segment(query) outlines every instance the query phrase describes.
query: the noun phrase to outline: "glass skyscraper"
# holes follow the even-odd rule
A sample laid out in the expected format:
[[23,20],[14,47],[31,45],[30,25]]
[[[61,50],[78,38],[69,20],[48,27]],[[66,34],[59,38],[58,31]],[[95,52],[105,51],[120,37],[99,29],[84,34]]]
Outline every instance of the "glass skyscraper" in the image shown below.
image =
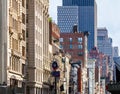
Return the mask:
[[71,32],[72,30],[73,25],[76,24],[77,24],[78,28],[78,31],[81,32],[88,31],[90,34],[88,38],[88,50],[92,49],[95,46],[97,46],[97,6],[95,0],[63,0],[63,6],[58,6],[58,25],[60,28],[60,30],[61,34],[63,32]]
[[94,6],[94,0],[63,0],[63,6],[76,6],[74,5],[79,6]]

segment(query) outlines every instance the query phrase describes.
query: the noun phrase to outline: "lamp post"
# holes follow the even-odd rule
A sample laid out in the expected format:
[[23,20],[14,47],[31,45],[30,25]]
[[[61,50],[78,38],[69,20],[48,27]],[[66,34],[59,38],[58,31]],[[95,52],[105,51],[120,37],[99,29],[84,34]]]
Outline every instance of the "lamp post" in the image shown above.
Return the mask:
[[52,64],[53,71],[52,72],[53,77],[54,75],[55,81],[55,85],[54,83],[55,87],[55,94],[57,94],[57,77],[61,76],[60,75],[60,71],[55,71],[58,69],[58,65],[57,61],[53,61]]

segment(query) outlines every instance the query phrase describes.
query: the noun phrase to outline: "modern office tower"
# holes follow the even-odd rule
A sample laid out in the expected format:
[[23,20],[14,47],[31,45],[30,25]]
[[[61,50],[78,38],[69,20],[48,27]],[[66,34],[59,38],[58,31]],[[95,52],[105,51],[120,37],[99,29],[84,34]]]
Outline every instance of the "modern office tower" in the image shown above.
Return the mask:
[[76,25],[74,24],[78,25],[78,6],[59,6],[58,9],[58,23],[60,30],[61,33],[66,32],[71,32],[74,30],[72,30],[74,25]]
[[[109,68],[112,72],[113,68],[113,52],[112,48],[113,50],[112,43],[112,38],[109,38],[108,36],[108,32],[106,28],[98,28],[97,31],[97,35],[98,33],[97,37],[97,41],[98,45],[97,43],[99,51],[103,53],[109,57],[108,60],[109,58],[109,65],[108,63],[109,67]],[[112,73],[111,76],[112,78]]]
[[119,55],[119,51],[118,47],[113,47],[113,57],[118,57]]
[[90,36],[88,38],[88,50],[92,49],[95,46],[97,46],[97,6],[95,0],[63,0],[63,6],[58,6],[58,26],[60,27],[60,31],[61,33],[64,32],[71,32],[72,30],[73,25],[78,25],[78,30],[79,32],[83,32],[87,31],[90,32]]
[[96,1],[92,0],[63,0],[63,6],[94,6],[94,2]]
[[26,60],[26,15],[26,1],[24,0],[0,0],[0,84],[4,84],[8,86],[9,88],[9,86],[13,87],[13,92],[15,89],[15,87],[21,87],[26,88],[24,87],[25,83],[25,76],[24,72]]
[[28,94],[48,94],[49,87],[48,84],[48,78],[50,74],[49,57],[49,38],[49,22],[48,17],[49,19],[48,10],[48,0],[29,0],[25,1],[27,2],[27,59],[28,65],[27,70],[28,70],[27,89]]

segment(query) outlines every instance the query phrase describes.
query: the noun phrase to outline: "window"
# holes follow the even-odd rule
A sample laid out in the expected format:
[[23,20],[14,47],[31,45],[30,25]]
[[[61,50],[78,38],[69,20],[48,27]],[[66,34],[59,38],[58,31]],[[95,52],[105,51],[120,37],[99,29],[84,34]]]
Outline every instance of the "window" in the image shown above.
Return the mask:
[[25,24],[25,15],[26,14],[22,13],[22,23]]
[[14,50],[18,50],[18,40],[17,40],[13,38],[12,39],[12,49]]
[[17,80],[10,78],[10,85],[14,86],[18,86],[18,80]]
[[28,9],[29,0],[26,0],[27,4],[26,2],[26,9]]
[[83,56],[83,52],[78,52],[78,56]]
[[25,64],[22,64],[22,73],[24,76],[25,72]]
[[72,42],[72,38],[69,38],[69,41]]
[[82,37],[78,38],[78,42],[82,42],[82,38],[80,38]]
[[82,49],[84,47],[82,45],[78,45],[78,49]]
[[22,46],[22,56],[25,56],[25,48],[26,47]]
[[25,40],[25,30],[22,30],[23,38],[24,42]]
[[20,65],[20,61],[18,57],[16,56],[11,56],[11,60],[10,67],[11,65],[11,70],[18,72],[20,72],[19,67],[20,69],[19,65],[20,67],[19,63]]
[[26,38],[28,38],[28,27],[26,30]]
[[28,23],[28,14],[26,14],[26,23]]
[[103,36],[98,36],[97,39],[100,40],[105,40],[105,37]]
[[60,45],[60,48],[63,49],[63,45]]
[[61,39],[58,41],[63,42],[63,38],[59,38]]
[[25,7],[25,0],[22,0],[22,6]]
[[69,47],[71,50],[73,47],[73,45],[70,44]]

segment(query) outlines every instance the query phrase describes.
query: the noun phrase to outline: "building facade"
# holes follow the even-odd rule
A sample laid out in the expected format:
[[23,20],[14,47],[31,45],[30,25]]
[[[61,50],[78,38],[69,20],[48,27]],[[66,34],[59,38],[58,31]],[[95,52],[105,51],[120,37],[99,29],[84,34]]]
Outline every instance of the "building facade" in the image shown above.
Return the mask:
[[63,0],[63,6],[76,6],[74,5],[81,6],[93,6],[94,4],[94,0]]
[[27,63],[28,61],[27,71],[28,75],[27,76],[27,90],[28,94],[47,94],[49,91],[48,79],[50,74],[50,69],[49,52],[49,20],[48,9],[49,1],[47,0],[29,0],[25,1],[27,2],[27,30]]
[[113,57],[118,57],[119,55],[119,50],[117,46],[115,47],[113,47]]
[[97,46],[97,6],[95,0],[69,0],[69,3],[68,0],[63,0],[63,6],[59,6],[58,9],[58,25],[60,28],[60,30],[61,34],[63,32],[71,32],[71,29],[75,23],[76,24],[78,25],[78,31],[81,32],[81,31],[83,32],[87,31],[90,32],[90,36],[88,38],[88,50],[92,49],[95,46]]
[[[77,29],[76,25],[75,28],[74,28],[72,33],[61,33],[60,36],[60,45],[61,49],[64,49],[64,51],[69,53],[71,55],[72,59],[72,63],[82,62],[81,63],[82,65],[81,66],[78,70],[78,92],[85,94],[86,89],[86,85],[87,77],[86,79],[87,75],[87,38],[89,34],[88,32],[77,32],[76,29],[77,31],[76,27]],[[79,75],[82,74],[84,75]]]
[[[100,52],[99,52],[98,48],[94,47],[89,53],[89,58],[96,59],[95,64],[95,90],[96,94],[99,94],[101,91],[101,89],[104,90],[102,89],[106,90],[104,89],[106,88],[103,88],[103,84],[100,83],[103,81],[104,78],[106,84],[109,80],[109,75],[108,74],[109,70],[108,61],[108,56]],[[105,87],[105,85],[104,83],[104,87]]]
[[14,88],[17,87],[24,87],[25,89],[25,72],[26,56],[26,21],[26,1],[20,0],[1,0],[0,3],[0,38],[0,48],[1,46],[0,53],[0,82],[1,84],[5,83],[8,86],[10,86]]
[[109,70],[111,77],[110,79],[112,80],[113,78],[113,51],[112,42],[112,38],[109,38],[108,34],[108,30],[105,28],[98,28],[97,31],[98,35],[97,36],[97,43],[99,51],[103,53],[109,57],[108,60],[109,60],[108,67],[109,65]]
[[[71,58],[71,56],[63,51],[63,50],[60,49],[60,41],[59,43],[60,33],[59,28],[56,23],[52,22],[51,18],[49,24],[50,35],[49,40],[50,38],[50,45],[51,51],[50,55],[51,57],[50,61],[51,59],[51,64],[55,61],[56,61],[58,65],[58,69],[55,70],[61,73],[60,74],[57,78],[56,76],[57,82],[56,80],[57,86],[57,92],[58,94],[62,94],[64,93],[69,94],[69,80],[70,76],[69,78],[70,68],[71,68],[69,62]],[[55,76],[53,75],[51,75],[50,80],[51,78],[50,83],[50,85],[53,86],[53,87],[50,92],[51,94],[55,93],[55,83],[54,85],[55,80]],[[54,72],[55,71],[50,64],[51,68],[51,72]]]
[[88,59],[88,91],[89,93],[87,94],[95,94],[95,64],[96,60],[94,59]]

